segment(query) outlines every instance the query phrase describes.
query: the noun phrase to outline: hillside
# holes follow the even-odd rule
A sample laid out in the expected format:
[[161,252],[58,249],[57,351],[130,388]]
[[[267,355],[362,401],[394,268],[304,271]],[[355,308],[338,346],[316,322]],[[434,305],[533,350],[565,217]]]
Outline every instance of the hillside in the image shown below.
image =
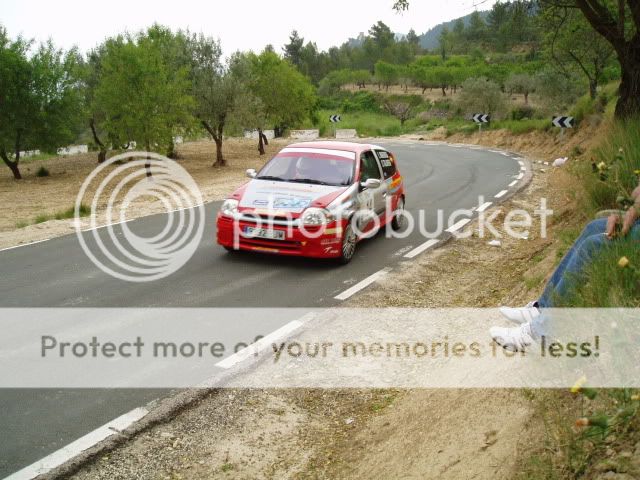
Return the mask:
[[[454,19],[447,22],[442,23],[436,26],[419,36],[421,47],[428,50],[434,50],[438,48],[439,44],[439,38],[442,31],[445,27],[452,31],[455,24],[459,19]],[[461,17],[465,25],[468,26],[470,19],[473,14],[471,14]],[[489,11],[483,11],[479,12],[482,19],[486,21]]]

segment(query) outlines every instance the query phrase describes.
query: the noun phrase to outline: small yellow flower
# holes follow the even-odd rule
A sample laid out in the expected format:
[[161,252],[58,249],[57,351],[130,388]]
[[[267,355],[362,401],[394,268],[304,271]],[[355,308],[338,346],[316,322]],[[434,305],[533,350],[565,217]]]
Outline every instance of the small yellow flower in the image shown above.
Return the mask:
[[632,401],[636,401],[640,400],[640,395],[636,394],[630,397]]
[[584,375],[576,381],[574,385],[570,388],[571,393],[575,394],[579,393],[582,388],[588,379]]
[[621,146],[618,151],[621,155],[622,154],[624,153],[624,150]]
[[630,262],[626,256],[624,256],[620,258],[618,262],[618,266],[621,268],[624,268],[628,266]]
[[634,170],[634,174],[637,176],[640,176],[640,169],[636,169],[638,170]]
[[597,166],[598,170],[603,171],[607,169],[607,166],[605,162],[601,162],[597,164]]

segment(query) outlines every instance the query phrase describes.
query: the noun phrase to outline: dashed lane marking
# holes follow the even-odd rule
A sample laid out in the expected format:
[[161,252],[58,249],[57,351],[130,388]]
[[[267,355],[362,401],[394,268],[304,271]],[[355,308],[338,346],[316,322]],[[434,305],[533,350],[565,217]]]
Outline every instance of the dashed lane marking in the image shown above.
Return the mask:
[[388,273],[392,269],[388,268],[385,268],[367,277],[363,280],[348,289],[333,298],[339,300],[345,300],[367,287]]

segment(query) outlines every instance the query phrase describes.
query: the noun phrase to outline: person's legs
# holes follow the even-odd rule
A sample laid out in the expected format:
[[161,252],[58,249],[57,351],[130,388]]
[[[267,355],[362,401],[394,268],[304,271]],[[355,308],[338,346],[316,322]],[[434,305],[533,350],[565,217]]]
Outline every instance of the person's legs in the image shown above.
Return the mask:
[[605,239],[607,219],[602,217],[587,224],[568,252],[567,252],[549,280],[542,295],[538,301],[538,306],[542,308],[551,308],[553,305],[553,297],[558,291],[558,285],[563,283],[563,277],[570,264],[575,268],[577,263],[576,257],[584,242],[588,239],[595,236]]
[[[558,295],[563,296],[571,288],[572,276],[579,274],[587,262],[592,260],[595,254],[613,243],[606,235],[606,219],[599,219],[587,225],[568,253],[567,253],[554,273],[536,307],[534,301],[526,307],[509,309],[507,317],[521,325],[515,328],[493,327],[489,331],[493,339],[500,345],[509,350],[520,351],[524,350],[533,342],[539,341],[542,336],[549,336],[549,332],[552,321],[548,308],[553,308],[553,296]],[[640,242],[640,220],[637,220],[629,235],[634,240]]]
[[[573,247],[571,255],[567,255],[568,259],[564,263],[562,271],[562,275],[557,278],[554,287],[546,289],[539,302],[539,307],[543,309],[553,307],[553,301],[555,296],[561,297],[570,291],[574,284],[576,276],[580,274],[587,263],[591,261],[596,254],[604,248],[612,244],[612,240],[607,237],[605,233],[601,233],[592,235],[582,240],[579,246]],[[549,316],[545,315],[543,310],[543,314],[536,317],[531,320],[531,327],[532,335],[538,338],[549,334]]]

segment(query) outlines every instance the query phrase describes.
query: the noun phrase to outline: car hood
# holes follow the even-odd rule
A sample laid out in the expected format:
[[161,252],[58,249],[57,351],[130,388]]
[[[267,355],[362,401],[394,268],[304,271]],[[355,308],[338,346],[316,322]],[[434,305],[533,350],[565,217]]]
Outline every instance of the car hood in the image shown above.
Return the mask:
[[239,206],[243,210],[250,209],[296,213],[300,213],[310,206],[319,207],[325,207],[334,199],[348,188],[344,186],[332,186],[284,182],[254,179],[249,182],[244,190]]

